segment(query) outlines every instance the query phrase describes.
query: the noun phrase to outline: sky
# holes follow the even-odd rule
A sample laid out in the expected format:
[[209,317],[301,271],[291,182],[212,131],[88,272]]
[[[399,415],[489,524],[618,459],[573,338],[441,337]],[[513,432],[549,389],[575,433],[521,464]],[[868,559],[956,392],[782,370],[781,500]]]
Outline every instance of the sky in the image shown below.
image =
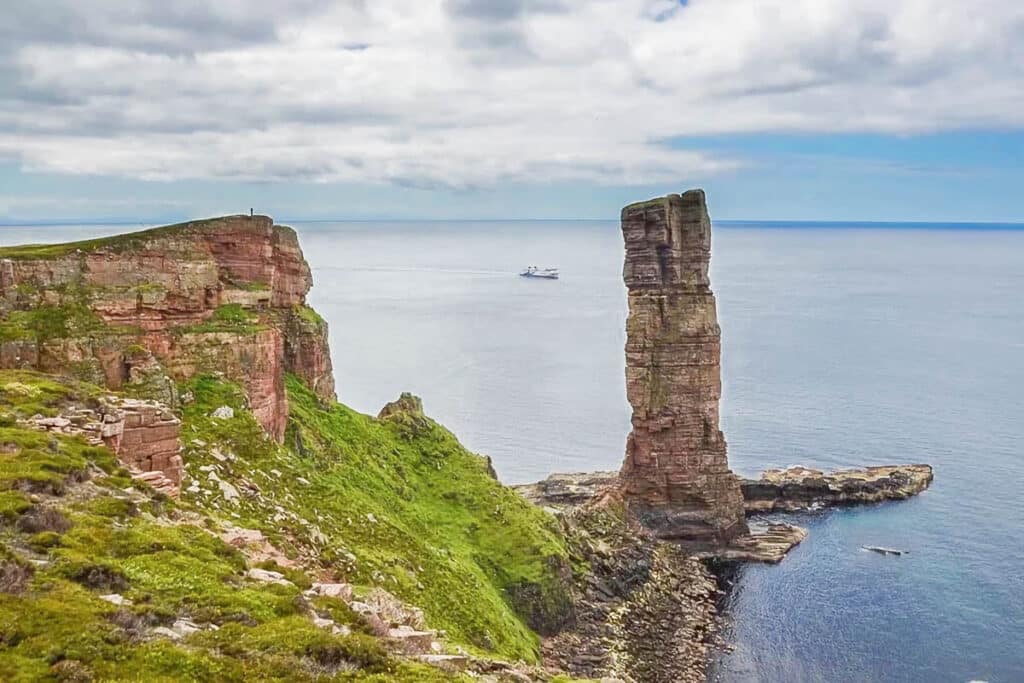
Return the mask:
[[616,218],[625,203],[698,186],[706,189],[713,217],[732,220],[1024,221],[1024,3],[1016,0],[280,0],[260,4],[235,0],[53,0],[45,4],[15,2],[0,15],[0,222],[182,219],[255,210],[283,220],[332,219]]

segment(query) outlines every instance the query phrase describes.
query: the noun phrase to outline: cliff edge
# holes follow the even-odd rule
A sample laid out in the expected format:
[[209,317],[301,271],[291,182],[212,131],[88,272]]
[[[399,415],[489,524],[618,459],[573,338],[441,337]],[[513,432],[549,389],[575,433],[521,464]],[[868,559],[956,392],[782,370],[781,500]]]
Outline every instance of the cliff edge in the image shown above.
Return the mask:
[[65,375],[144,398],[157,399],[174,408],[178,403],[176,384],[202,373],[217,372],[245,387],[252,412],[265,430],[280,442],[289,417],[283,377],[289,372],[299,376],[321,398],[332,401],[335,396],[326,325],[305,303],[313,280],[294,231],[265,216],[238,215],[189,222],[135,233],[74,243],[0,248],[0,369],[31,369]]
[[442,681],[481,677],[500,682],[569,680],[541,668],[541,635],[559,631],[574,620],[574,581],[577,565],[557,520],[496,481],[488,459],[466,450],[451,433],[425,415],[419,398],[404,394],[374,419],[335,402],[325,322],[305,303],[312,279],[294,232],[262,216],[230,216],[85,242],[0,248],[0,680]]

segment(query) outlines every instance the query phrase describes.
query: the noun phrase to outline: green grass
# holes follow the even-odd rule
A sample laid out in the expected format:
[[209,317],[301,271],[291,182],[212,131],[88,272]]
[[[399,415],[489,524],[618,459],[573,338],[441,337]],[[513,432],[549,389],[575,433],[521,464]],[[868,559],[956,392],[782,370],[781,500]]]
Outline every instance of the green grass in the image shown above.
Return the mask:
[[[35,244],[0,247],[0,258],[27,260],[40,260],[60,258],[78,253],[87,253],[101,249],[120,252],[143,248],[153,240],[215,229],[220,222],[231,216],[225,216],[186,222],[100,238],[57,244]],[[282,226],[277,226],[287,232],[293,229]]]
[[626,206],[622,209],[622,213],[624,214],[629,211],[657,207],[667,207],[669,197],[663,196],[642,201],[635,202]]
[[303,305],[297,305],[293,309],[300,320],[313,326],[318,327],[324,326],[326,323],[324,319],[311,307]]
[[114,457],[106,448],[88,445],[83,438],[49,434],[15,427],[0,428],[0,491],[23,490],[59,494],[64,490],[67,479],[81,477],[91,462],[110,473],[117,469]]
[[0,342],[13,341],[26,341],[44,342],[54,339],[84,336],[109,330],[106,324],[86,305],[79,303],[67,303],[60,305],[41,305],[25,311],[11,311],[0,323]]
[[[246,407],[246,397],[238,386],[204,375],[183,386],[195,396],[183,415],[186,463],[201,492],[187,493],[175,504],[121,490],[131,484],[108,449],[89,446],[84,440],[25,429],[9,420],[0,429],[0,564],[14,562],[32,572],[19,588],[0,594],[0,680],[143,680],[260,681],[264,680],[439,681],[463,678],[389,655],[344,602],[326,597],[310,600],[317,609],[354,628],[351,636],[334,635],[311,624],[301,590],[317,579],[349,580],[361,591],[377,585],[422,608],[431,627],[447,630],[446,642],[504,659],[537,661],[538,636],[526,624],[556,618],[564,605],[563,574],[568,554],[553,519],[492,479],[486,460],[465,450],[448,431],[419,413],[380,421],[335,404],[327,408],[294,376],[287,380],[292,415],[285,447],[269,439]],[[0,410],[12,416],[90,400],[99,388],[34,372],[0,372]],[[275,546],[294,558],[305,557],[306,568],[282,570],[295,585],[283,587],[246,578],[247,558],[210,532],[224,522],[262,530]],[[168,626],[181,617],[219,626],[177,642],[141,637],[155,625]],[[65,522],[55,529],[30,528],[17,520],[39,507],[39,498],[60,510]],[[259,491],[230,501],[199,467],[209,465],[222,480]],[[118,608],[98,596],[115,591],[134,603]],[[209,413],[224,404],[236,408],[234,419],[212,419]]]
[[71,402],[88,403],[102,391],[98,387],[28,370],[0,370],[0,410],[23,417],[30,417],[38,413],[51,416],[57,413],[60,407]]
[[151,240],[201,228],[206,224],[216,223],[218,219],[208,219],[158,227],[145,230],[106,237],[73,242],[54,244],[36,244],[0,247],[0,258],[28,260],[59,258],[81,252],[86,253],[100,249],[107,249],[119,252],[142,248]]
[[[328,408],[295,377],[288,378],[291,419],[284,449],[269,441],[244,407],[242,392],[230,385],[204,376],[187,387],[196,397],[185,413],[186,432],[192,442],[186,456],[189,463],[215,465],[221,480],[256,482],[262,495],[230,504],[218,497],[216,486],[207,487],[212,493],[185,497],[194,504],[223,506],[239,517],[236,523],[261,529],[279,547],[294,555],[313,548],[328,570],[358,585],[379,585],[423,609],[432,626],[447,630],[450,639],[472,649],[512,659],[537,660],[538,638],[525,621],[540,625],[560,619],[567,606],[563,582],[568,556],[554,519],[494,480],[485,459],[466,451],[447,430],[421,415],[408,420],[379,421],[336,403]],[[234,420],[210,420],[209,413],[223,404],[237,408]],[[239,457],[225,464],[208,456],[211,445]],[[273,521],[277,505],[291,513],[286,519]]]
[[209,319],[200,324],[176,328],[176,332],[180,334],[211,333],[229,333],[252,334],[267,328],[260,324],[258,316],[239,304],[226,304],[218,307]]

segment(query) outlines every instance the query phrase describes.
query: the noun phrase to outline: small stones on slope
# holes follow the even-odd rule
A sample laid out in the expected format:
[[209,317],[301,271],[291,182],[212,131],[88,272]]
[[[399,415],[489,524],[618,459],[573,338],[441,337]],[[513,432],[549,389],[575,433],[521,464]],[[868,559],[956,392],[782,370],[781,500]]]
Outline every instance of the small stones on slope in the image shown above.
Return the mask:
[[311,588],[305,593],[308,595],[319,595],[319,596],[340,598],[347,603],[352,601],[353,595],[353,590],[351,585],[346,583],[318,583],[313,584]]
[[432,630],[418,630],[406,625],[401,625],[395,628],[388,629],[386,635],[388,639],[397,646],[400,651],[406,654],[427,654],[433,651],[432,645],[438,634]]
[[243,528],[229,524],[225,524],[223,529],[219,534],[220,538],[225,542],[241,551],[251,563],[258,564],[269,560],[274,562],[281,567],[290,568],[297,566],[296,562],[285,555],[268,540],[261,531]]
[[239,491],[234,486],[227,482],[222,480],[218,480],[218,485],[225,500],[229,502],[236,501],[240,496]]
[[132,600],[126,598],[119,594],[112,594],[100,595],[99,598],[114,605],[121,606],[128,606],[133,604]]
[[155,627],[149,630],[149,635],[153,637],[162,637],[177,641],[199,631],[219,630],[218,626],[212,623],[206,624],[198,624],[186,618],[179,618],[174,621],[171,627],[161,626]]
[[278,572],[256,568],[251,568],[246,572],[246,576],[257,581],[287,586],[295,586],[292,582],[285,578],[284,575]]

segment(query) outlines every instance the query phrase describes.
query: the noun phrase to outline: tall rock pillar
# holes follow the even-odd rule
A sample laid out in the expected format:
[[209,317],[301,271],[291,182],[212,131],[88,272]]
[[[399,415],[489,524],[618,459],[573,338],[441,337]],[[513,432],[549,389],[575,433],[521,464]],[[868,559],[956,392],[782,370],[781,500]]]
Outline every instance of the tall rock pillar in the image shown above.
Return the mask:
[[627,398],[633,409],[632,425],[620,478],[626,503],[644,524],[662,537],[706,545],[722,545],[748,532],[739,480],[728,468],[725,438],[719,427],[720,371],[720,329],[709,279],[711,226],[702,189],[626,206],[622,211],[621,225],[625,243],[624,281],[628,289],[629,316],[627,321],[626,362]]

